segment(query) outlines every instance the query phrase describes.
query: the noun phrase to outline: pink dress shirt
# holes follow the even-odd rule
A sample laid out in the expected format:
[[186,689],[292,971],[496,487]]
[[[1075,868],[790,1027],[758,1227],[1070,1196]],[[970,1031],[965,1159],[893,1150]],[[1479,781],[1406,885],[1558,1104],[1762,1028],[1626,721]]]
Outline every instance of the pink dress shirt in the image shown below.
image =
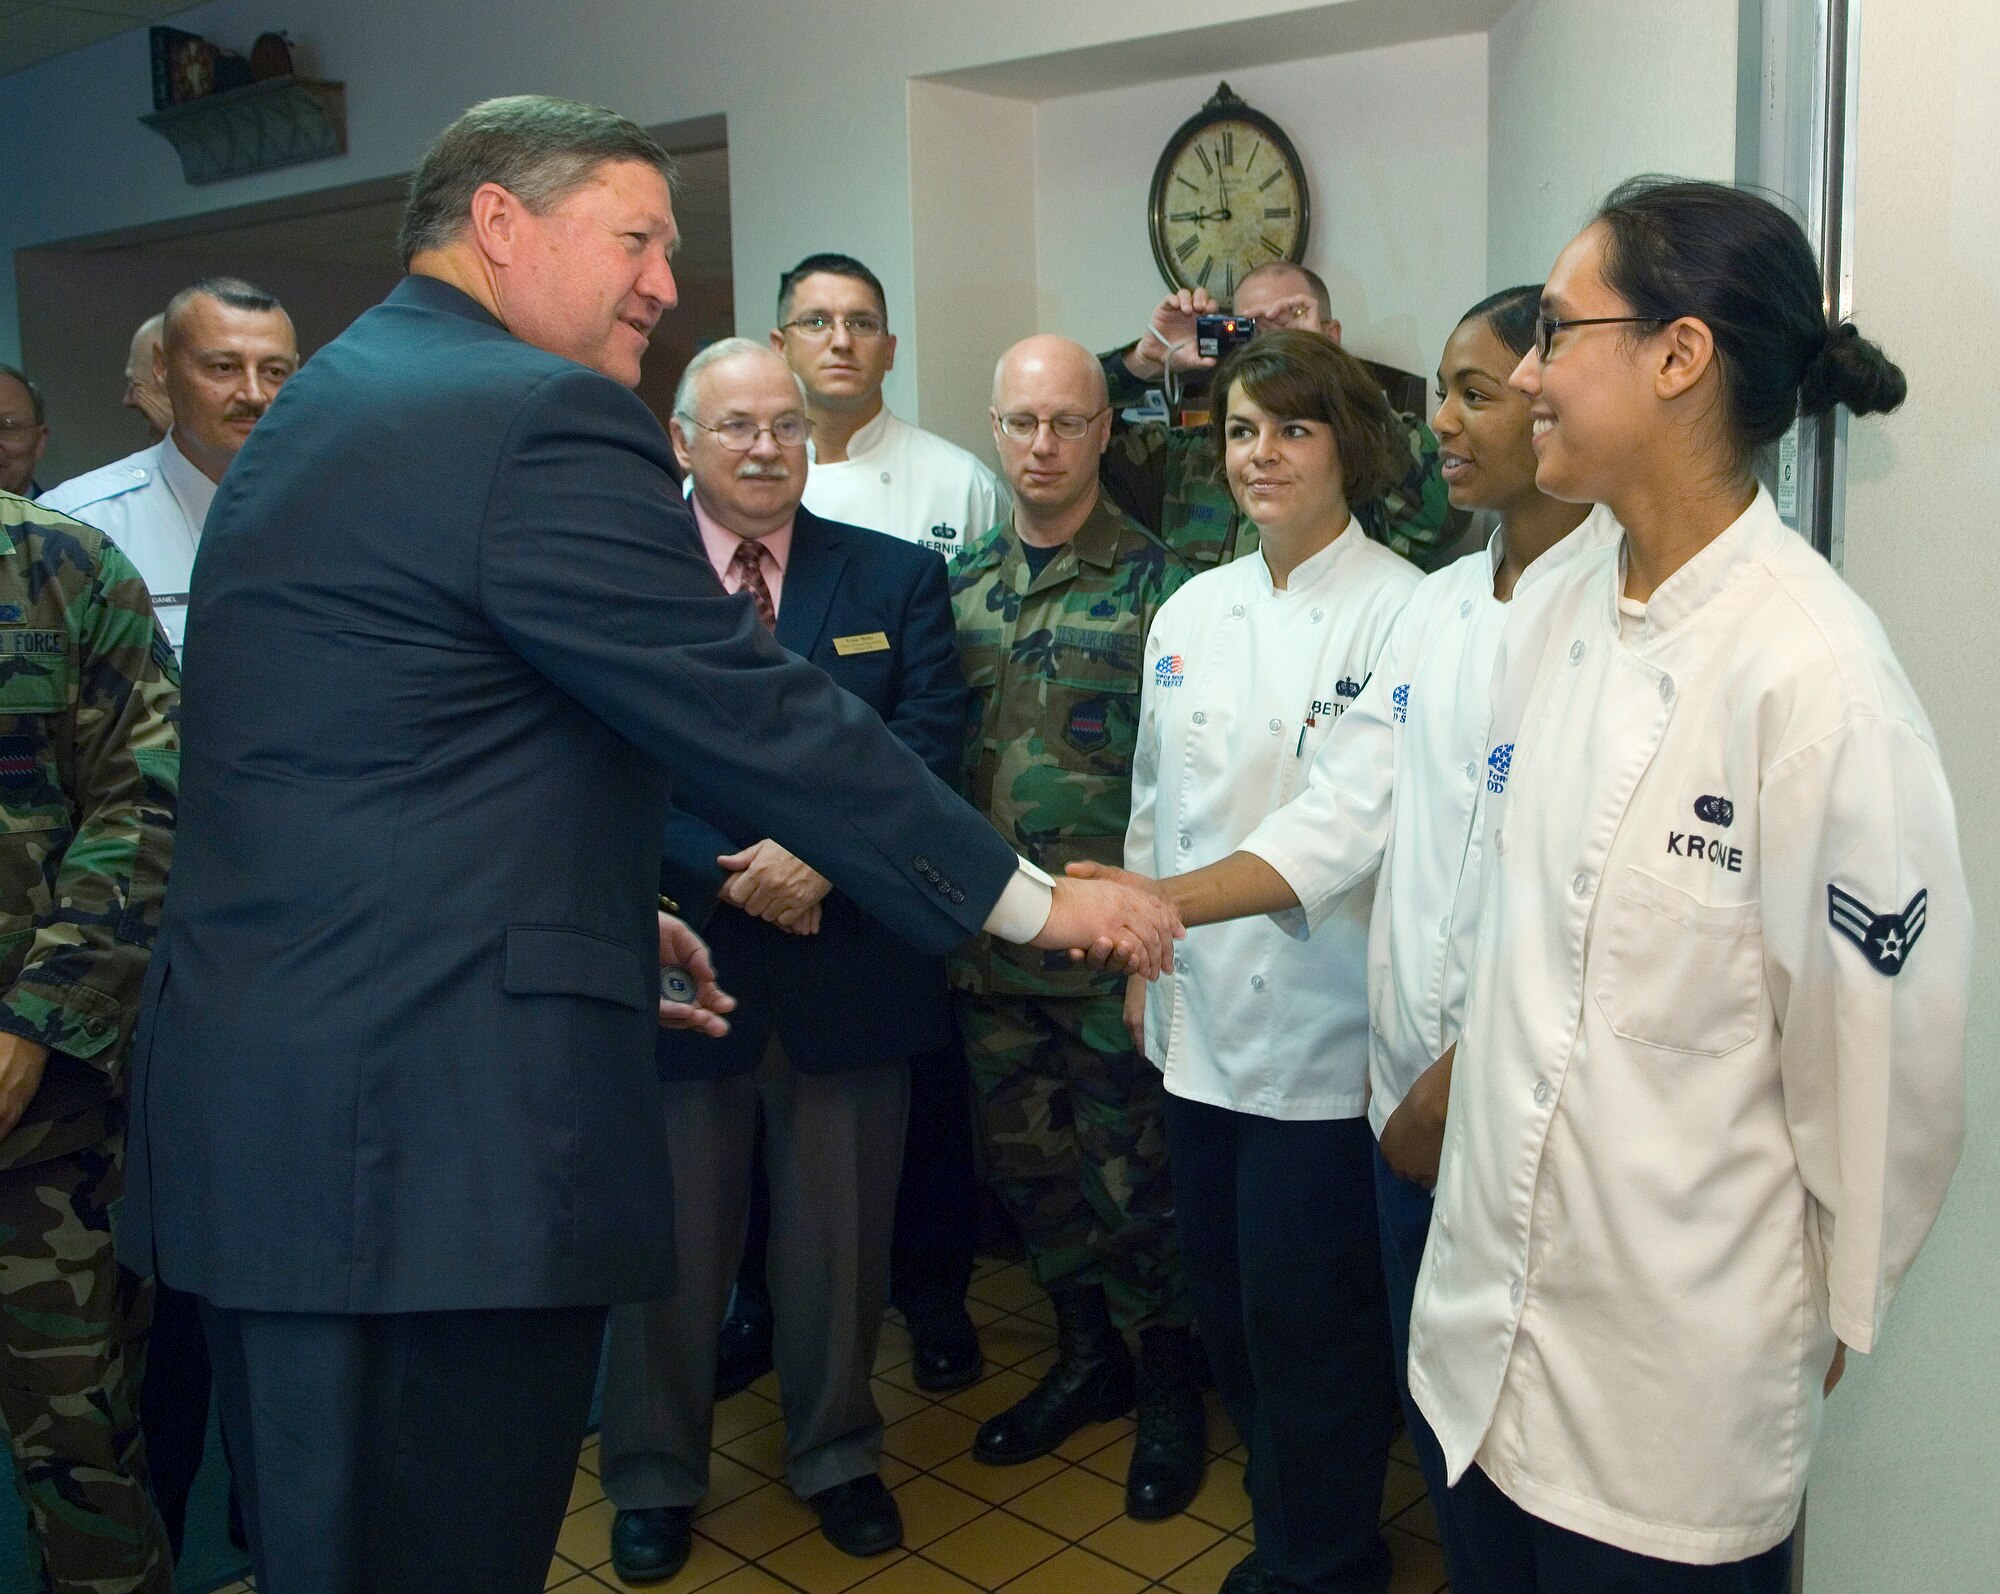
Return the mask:
[[[740,590],[743,579],[733,563],[737,548],[746,540],[713,519],[703,507],[698,493],[690,493],[689,499],[708,557],[725,590],[733,594]],[[763,567],[774,613],[781,611],[783,582],[793,534],[793,524],[788,524],[758,540],[770,556]]]

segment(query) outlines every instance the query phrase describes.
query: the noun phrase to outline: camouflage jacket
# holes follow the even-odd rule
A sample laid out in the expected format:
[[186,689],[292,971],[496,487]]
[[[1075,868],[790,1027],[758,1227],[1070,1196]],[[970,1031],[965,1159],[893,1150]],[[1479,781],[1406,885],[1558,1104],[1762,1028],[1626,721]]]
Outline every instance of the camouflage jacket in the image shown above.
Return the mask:
[[0,825],[0,1028],[51,1048],[41,1085],[19,1125],[0,1144],[0,1170],[37,1162],[107,1139],[122,1120],[123,1066],[166,885],[179,766],[177,665],[135,568],[101,532],[53,511],[0,492]]
[[[1021,854],[1058,877],[1072,859],[1122,863],[1139,708],[1144,642],[1158,607],[1199,567],[1168,550],[1101,495],[1087,522],[1034,579],[1010,521],[965,548],[951,565],[951,584],[961,663],[970,686],[966,791],[969,799]],[[951,961],[954,985],[999,993],[1079,996],[1117,990],[1123,982],[1073,966],[1067,955],[1011,945],[988,936],[971,943]]]
[[[1204,565],[1222,562],[1256,548],[1256,528],[1239,514],[1228,486],[1222,462],[1209,429],[1123,421],[1122,409],[1142,401],[1147,385],[1125,368],[1122,349],[1100,356],[1113,404],[1114,430],[1101,472],[1104,485],[1118,505],[1177,549]],[[1356,520],[1367,534],[1428,572],[1451,561],[1469,520],[1451,509],[1440,470],[1438,441],[1419,417],[1392,411],[1407,441],[1411,465],[1402,480],[1378,501],[1351,506]]]

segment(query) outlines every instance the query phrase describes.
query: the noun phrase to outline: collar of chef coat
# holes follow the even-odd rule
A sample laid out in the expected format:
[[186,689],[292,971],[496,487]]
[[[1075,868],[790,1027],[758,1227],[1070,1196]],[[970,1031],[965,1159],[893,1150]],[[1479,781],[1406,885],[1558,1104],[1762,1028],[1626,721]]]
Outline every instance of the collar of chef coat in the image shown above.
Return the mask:
[[[1594,505],[1584,520],[1524,569],[1516,585],[1516,597],[1528,584],[1544,579],[1575,557],[1592,549],[1609,547],[1622,536],[1622,528],[1605,505]],[[1497,526],[1486,544],[1489,595],[1502,558],[1504,528]]]
[[[1734,522],[1657,588],[1648,602],[1639,641],[1650,641],[1666,634],[1707,605],[1745,566],[1765,560],[1792,533],[1779,517],[1769,492],[1759,483],[1752,502]],[[1621,537],[1618,578],[1610,593],[1610,623],[1615,634],[1619,628],[1617,601],[1625,589],[1626,547]]]
[[1301,562],[1291,571],[1286,589],[1279,590],[1272,581],[1264,547],[1260,546],[1255,564],[1259,580],[1260,596],[1280,597],[1314,586],[1326,580],[1354,548],[1362,536],[1351,514],[1342,529],[1328,545]]
[[[894,422],[894,418],[885,403],[872,418],[853,434],[847,446],[847,463],[856,460],[872,452],[885,441]],[[817,454],[810,452],[812,446],[809,442],[809,458],[816,462]]]
[[160,472],[187,518],[190,530],[199,536],[218,487],[192,463],[179,448],[173,432],[169,432],[158,448]]

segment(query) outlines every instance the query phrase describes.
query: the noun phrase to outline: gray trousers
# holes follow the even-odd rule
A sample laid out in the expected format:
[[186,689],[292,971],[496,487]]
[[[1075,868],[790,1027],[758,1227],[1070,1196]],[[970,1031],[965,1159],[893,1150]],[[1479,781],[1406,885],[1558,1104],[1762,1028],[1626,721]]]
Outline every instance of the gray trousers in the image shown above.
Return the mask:
[[774,1310],[774,1356],[786,1429],[788,1482],[801,1499],[877,1470],[883,1424],[869,1385],[883,1313],[909,1092],[908,1064],[902,1060],[852,1072],[810,1076],[792,1068],[775,1034],[754,1074],[716,1081],[669,1081],[663,1087],[673,1167],[678,1286],[671,1300],[612,1309],[601,1429],[602,1482],[619,1510],[694,1505],[708,1489],[714,1378],[719,1331],[743,1250],[756,1111],[763,1106],[771,1209],[769,1278]]

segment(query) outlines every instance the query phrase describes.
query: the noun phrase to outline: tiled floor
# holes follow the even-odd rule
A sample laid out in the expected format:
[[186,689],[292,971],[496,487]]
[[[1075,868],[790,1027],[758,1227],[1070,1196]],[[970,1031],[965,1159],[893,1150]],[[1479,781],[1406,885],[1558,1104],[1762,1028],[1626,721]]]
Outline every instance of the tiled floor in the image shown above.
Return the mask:
[[[909,1374],[910,1340],[894,1319],[885,1327],[875,1375],[877,1400],[887,1424],[882,1475],[899,1500],[906,1528],[904,1548],[863,1562],[834,1551],[818,1533],[814,1512],[793,1498],[783,1479],[782,1429],[771,1378],[720,1404],[710,1491],[697,1516],[694,1555],[677,1579],[648,1587],[669,1594],[1073,1594],[1214,1594],[1223,1576],[1250,1549],[1250,1507],[1242,1489],[1244,1453],[1213,1395],[1209,1398],[1211,1459],[1206,1485],[1188,1513],[1160,1524],[1139,1524],[1122,1515],[1122,1486],[1134,1428],[1130,1418],[1085,1429],[1052,1456],[1011,1468],[983,1467],[967,1453],[978,1423],[1018,1399],[1053,1359],[1053,1316],[1047,1300],[1017,1263],[982,1263],[970,1304],[988,1361],[987,1377],[972,1388],[936,1398],[917,1391]],[[585,1443],[547,1588],[577,1594],[629,1588],[608,1565],[612,1506],[601,1494],[595,1438]],[[1383,1503],[1383,1522],[1395,1560],[1392,1594],[1444,1594],[1445,1573],[1420,1475],[1399,1438]],[[246,1585],[233,1585],[219,1594],[247,1594]]]

